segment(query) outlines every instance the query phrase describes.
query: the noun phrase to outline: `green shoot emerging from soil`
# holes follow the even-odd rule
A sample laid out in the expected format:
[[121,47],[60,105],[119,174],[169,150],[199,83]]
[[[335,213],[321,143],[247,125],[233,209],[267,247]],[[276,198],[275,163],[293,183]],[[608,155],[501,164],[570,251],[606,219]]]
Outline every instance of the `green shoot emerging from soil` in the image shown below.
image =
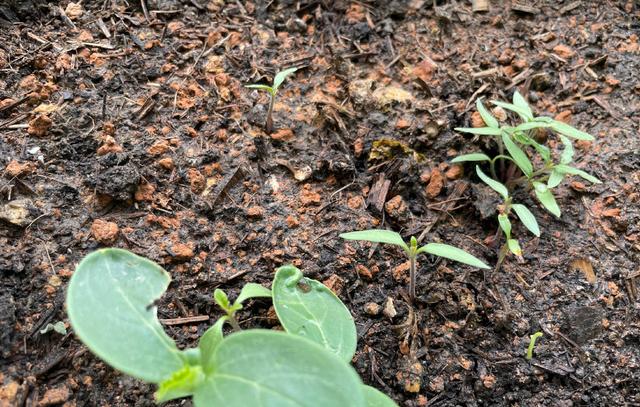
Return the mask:
[[543,336],[543,333],[538,331],[531,335],[530,336],[530,340],[527,351],[526,356],[526,360],[531,360],[533,357],[533,353],[537,339],[542,336]]
[[[477,109],[486,126],[478,128],[456,128],[457,131],[490,137],[498,148],[498,155],[492,158],[483,153],[466,154],[455,158],[452,163],[469,162],[488,162],[491,176],[486,175],[478,165],[475,170],[480,179],[500,195],[504,201],[499,208],[498,222],[507,242],[501,248],[498,265],[509,251],[517,256],[521,256],[522,252],[518,241],[512,238],[509,217],[514,212],[529,231],[538,237],[540,233],[537,221],[529,209],[523,205],[513,203],[510,194],[518,185],[534,193],[536,198],[544,208],[555,216],[560,217],[561,211],[552,192],[553,188],[557,187],[567,175],[577,175],[594,184],[602,182],[595,177],[577,168],[570,166],[573,160],[574,150],[571,139],[590,141],[594,139],[591,135],[576,129],[565,123],[546,117],[536,117],[522,95],[516,91],[513,96],[513,103],[493,101],[494,105],[517,114],[522,122],[514,127],[501,125],[479,99],[476,103]],[[564,147],[561,153],[554,156],[550,148],[541,143],[539,136],[547,129],[555,133]],[[499,168],[495,168],[497,163],[501,164]]]
[[397,232],[385,230],[372,229],[341,234],[340,237],[347,240],[360,240],[378,243],[392,244],[401,248],[407,256],[410,262],[410,277],[409,296],[411,301],[415,300],[416,272],[416,259],[419,253],[426,253],[449,259],[480,268],[488,269],[489,267],[483,262],[477,258],[463,250],[449,245],[438,243],[429,243],[423,246],[418,247],[416,238],[412,236],[408,245]]
[[227,319],[235,331],[240,331],[241,329],[235,317],[236,312],[242,309],[242,303],[248,299],[261,297],[266,298],[271,298],[272,295],[270,290],[258,284],[252,283],[247,283],[242,289],[238,297],[235,302],[231,304],[225,292],[220,289],[216,289],[214,292],[214,301],[225,311]]
[[273,121],[272,116],[275,100],[278,90],[286,78],[288,76],[292,74],[297,71],[297,68],[289,68],[277,73],[274,78],[272,86],[261,84],[256,84],[244,85],[248,88],[262,90],[267,91],[270,96],[270,100],[265,124],[265,130],[267,133],[271,133],[273,129]]

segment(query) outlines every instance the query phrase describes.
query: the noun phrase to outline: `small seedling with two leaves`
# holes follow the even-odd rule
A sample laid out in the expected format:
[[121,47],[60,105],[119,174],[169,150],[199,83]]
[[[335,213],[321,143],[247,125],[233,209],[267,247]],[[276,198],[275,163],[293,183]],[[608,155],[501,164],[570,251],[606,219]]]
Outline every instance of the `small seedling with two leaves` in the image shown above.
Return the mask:
[[446,244],[438,243],[429,243],[423,246],[418,247],[417,239],[412,236],[408,245],[403,239],[399,233],[388,230],[371,229],[371,230],[358,231],[340,234],[340,237],[347,240],[359,240],[380,243],[391,244],[400,247],[407,256],[410,262],[410,276],[409,297],[411,301],[414,301],[416,294],[416,276],[417,270],[416,259],[419,254],[426,253],[445,258],[480,268],[488,269],[489,267],[479,259],[463,250]]
[[273,120],[272,115],[276,97],[278,91],[280,87],[286,78],[290,75],[297,71],[297,68],[289,68],[279,72],[275,76],[273,82],[271,86],[263,84],[255,84],[245,85],[245,87],[253,89],[262,90],[266,91],[270,95],[270,100],[265,123],[265,132],[270,133],[273,131]]
[[214,300],[218,306],[220,306],[226,314],[225,320],[228,321],[235,331],[240,331],[241,329],[235,316],[236,312],[243,308],[243,302],[251,298],[272,298],[271,290],[268,289],[259,284],[253,283],[247,283],[242,289],[236,300],[232,304],[229,300],[227,295],[222,289],[216,289],[214,292]]
[[[486,126],[478,128],[456,128],[457,131],[491,137],[497,146],[499,154],[492,158],[483,153],[464,154],[453,159],[452,163],[469,162],[488,162],[491,176],[486,175],[477,164],[476,171],[481,180],[494,190],[504,199],[498,218],[500,226],[506,237],[508,251],[520,256],[521,250],[517,240],[511,237],[511,225],[508,219],[512,209],[528,229],[538,237],[540,233],[538,225],[531,211],[521,204],[513,204],[509,193],[517,184],[534,191],[535,196],[542,206],[556,217],[560,217],[561,211],[552,192],[553,188],[557,187],[567,175],[577,175],[592,183],[600,183],[600,180],[584,171],[569,165],[573,162],[574,149],[571,139],[590,141],[594,139],[591,135],[576,129],[567,124],[548,117],[534,116],[533,112],[520,93],[516,91],[513,96],[513,103],[491,101],[494,105],[517,114],[522,122],[514,127],[501,125],[479,99],[476,103],[476,107]],[[556,133],[564,147],[559,157],[555,157],[551,149],[536,140],[534,132],[546,129]],[[505,163],[512,163],[508,171],[503,171],[499,174],[496,168],[497,161],[504,170]],[[519,177],[511,176],[518,170],[523,174]],[[504,178],[504,183],[499,181]]]

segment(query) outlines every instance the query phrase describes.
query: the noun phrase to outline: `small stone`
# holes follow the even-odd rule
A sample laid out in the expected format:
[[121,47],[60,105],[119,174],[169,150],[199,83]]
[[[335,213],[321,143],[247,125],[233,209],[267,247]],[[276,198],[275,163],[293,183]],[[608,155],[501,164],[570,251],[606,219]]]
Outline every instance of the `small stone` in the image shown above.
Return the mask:
[[317,205],[321,203],[321,198],[320,194],[312,190],[311,185],[305,185],[300,194],[300,200],[303,206]]
[[344,285],[344,280],[337,275],[336,274],[332,274],[331,276],[322,282],[323,284],[337,295],[340,295],[343,289]]
[[170,250],[170,253],[173,257],[175,261],[187,261],[194,257],[194,252],[192,248],[188,245],[183,243],[177,243],[173,245]]
[[137,189],[134,195],[134,199],[137,201],[153,201],[153,195],[155,191],[155,186],[150,183],[144,183],[139,185],[138,185]]
[[153,156],[157,156],[166,153],[170,148],[169,142],[166,140],[162,140],[155,143],[147,150],[149,154]]
[[34,171],[35,165],[31,163],[21,163],[16,160],[11,160],[5,169],[6,173],[11,177],[17,177],[30,174]]
[[389,86],[387,87],[383,87],[376,89],[373,93],[373,97],[374,101],[378,108],[383,108],[391,105],[395,103],[405,103],[409,102],[413,100],[413,96],[408,92],[403,89],[396,87]]
[[188,170],[187,177],[189,181],[192,192],[198,194],[202,192],[205,188],[206,184],[206,180],[204,176],[196,169],[192,168]]
[[300,224],[300,222],[298,218],[292,215],[288,215],[290,216],[287,216],[286,221],[289,228],[297,228]]
[[554,118],[555,120],[563,122],[569,124],[571,123],[572,114],[571,110],[564,110],[556,115]]
[[246,210],[246,213],[249,218],[253,218],[257,219],[262,218],[264,214],[264,210],[262,207],[258,206],[252,206]]
[[476,111],[472,113],[471,118],[471,124],[473,128],[478,128],[485,127],[487,126],[483,119],[482,118],[479,112]]
[[402,219],[406,217],[408,213],[408,207],[401,195],[396,195],[385,203],[385,210],[387,214],[391,217],[395,219]]
[[52,124],[52,120],[46,115],[40,114],[28,123],[28,127],[27,131],[29,135],[38,137],[42,137],[46,135],[48,131]]
[[559,44],[553,48],[553,52],[562,58],[567,59],[572,57],[575,53],[571,48],[565,45],[561,44]]
[[91,227],[91,233],[94,238],[100,243],[104,245],[112,245],[116,242],[119,232],[119,228],[117,224],[113,222],[106,221],[101,219],[95,219]]
[[381,310],[381,306],[376,303],[372,302],[368,302],[367,304],[366,302],[364,309],[367,314],[371,316],[376,316],[380,314]]
[[406,261],[395,267],[392,271],[392,275],[395,281],[408,281],[409,277],[410,263],[410,261]]
[[63,403],[68,400],[70,396],[70,392],[68,388],[64,385],[56,388],[48,389],[38,403],[38,406],[46,406],[55,405]]
[[295,136],[292,130],[288,128],[283,128],[285,129],[280,129],[278,130],[274,133],[269,136],[274,140],[281,141],[289,141],[294,140]]
[[123,151],[123,147],[116,143],[115,139],[111,136],[104,136],[104,144],[98,148],[97,153],[100,157],[109,153],[119,153]]
[[174,163],[172,158],[168,157],[164,157],[157,161],[158,165],[163,168],[167,170],[172,170],[174,167]]
[[70,20],[75,20],[82,16],[83,12],[83,10],[82,6],[79,1],[78,3],[73,2],[69,2],[66,8],[65,9],[65,13]]
[[496,106],[491,111],[493,115],[499,122],[503,122],[507,120],[507,114],[505,110],[502,107]]
[[502,65],[509,65],[513,59],[515,55],[514,51],[510,48],[506,48],[501,54],[498,59],[498,62]]
[[395,317],[397,314],[396,308],[395,310],[393,299],[391,297],[387,297],[383,311],[382,311],[385,316],[391,319]]
[[429,183],[426,188],[426,194],[429,199],[433,199],[437,197],[441,192],[444,186],[444,177],[439,169],[436,168],[432,170],[430,179]]
[[367,279],[371,280],[373,277],[373,273],[365,266],[361,264],[357,264],[356,267],[356,272],[361,276]]
[[2,220],[17,226],[28,226],[35,218],[33,215],[36,210],[31,201],[27,199],[17,199],[0,206],[0,220]]
[[458,164],[454,164],[446,171],[445,175],[447,179],[451,180],[455,180],[461,178],[464,172],[463,170],[463,166]]
[[421,173],[420,178],[421,182],[425,184],[428,184],[430,180],[431,176],[431,172],[428,168]]

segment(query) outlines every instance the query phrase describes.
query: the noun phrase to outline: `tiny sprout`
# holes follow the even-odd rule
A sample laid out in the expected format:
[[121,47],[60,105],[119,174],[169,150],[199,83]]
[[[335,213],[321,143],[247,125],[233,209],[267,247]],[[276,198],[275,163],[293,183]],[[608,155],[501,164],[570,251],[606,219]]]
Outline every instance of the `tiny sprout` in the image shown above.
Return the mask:
[[272,114],[276,96],[279,88],[282,84],[286,78],[288,76],[297,71],[297,68],[289,68],[279,72],[275,75],[272,86],[261,84],[256,84],[244,85],[248,88],[267,91],[270,96],[270,101],[267,114],[265,125],[265,130],[267,133],[271,133],[273,129],[273,123]]
[[536,342],[536,341],[539,337],[544,336],[542,332],[538,331],[531,335],[530,336],[530,340],[526,354],[526,359],[530,361],[533,357],[533,352]]
[[271,290],[266,288],[261,285],[253,283],[247,283],[242,289],[236,300],[232,305],[228,298],[228,297],[224,291],[220,289],[216,289],[214,292],[214,300],[226,313],[226,319],[231,325],[234,331],[240,331],[241,329],[235,315],[237,311],[243,308],[242,303],[248,299],[253,298],[262,297],[271,298],[272,296]]
[[409,297],[412,302],[415,298],[416,274],[416,259],[418,254],[422,253],[426,253],[449,259],[480,268],[488,269],[490,267],[474,256],[461,249],[449,245],[438,243],[430,243],[418,248],[418,243],[416,238],[412,236],[408,246],[397,232],[386,230],[379,230],[373,229],[371,230],[358,231],[340,234],[340,237],[347,240],[360,240],[378,243],[390,244],[401,247],[409,259],[410,263],[410,278]]

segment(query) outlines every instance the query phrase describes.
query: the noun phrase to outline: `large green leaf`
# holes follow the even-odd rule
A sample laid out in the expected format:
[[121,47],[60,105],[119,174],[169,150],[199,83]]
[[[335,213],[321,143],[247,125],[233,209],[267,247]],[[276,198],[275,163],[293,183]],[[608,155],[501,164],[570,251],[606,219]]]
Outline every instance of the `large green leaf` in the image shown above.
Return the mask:
[[364,384],[364,394],[366,402],[366,407],[397,407],[397,404],[390,398],[386,395],[375,388]]
[[293,266],[282,266],[277,271],[273,283],[273,304],[277,315],[282,325],[286,331],[292,334],[302,336],[323,346],[339,356],[343,360],[349,363],[355,353],[357,342],[357,336],[355,324],[349,311],[337,296],[328,288],[316,280],[305,278],[300,270]]
[[461,155],[457,157],[456,157],[451,161],[452,163],[467,162],[489,161],[492,160],[486,154],[480,153],[471,153],[469,154]]
[[66,303],[70,322],[76,334],[89,349],[108,364],[121,371],[144,381],[158,383],[169,377],[184,366],[183,359],[173,340],[167,336],[157,318],[154,302],[163,294],[170,282],[169,274],[155,263],[125,250],[112,248],[98,250],[88,255],[81,261],[72,277],[68,287]]
[[399,246],[408,252],[409,248],[402,238],[401,235],[394,231],[378,229],[369,229],[371,230],[358,231],[345,233],[338,235],[342,238],[348,240],[361,240],[379,243],[393,244],[394,245]]
[[334,406],[365,407],[365,402],[363,386],[356,372],[346,363],[338,357],[318,344],[299,336],[282,332],[262,330],[249,330],[232,334],[223,340],[216,348],[211,362],[213,373],[207,376],[207,380],[196,389],[193,399],[196,407],[240,407],[251,406],[274,407],[303,407]]
[[293,67],[295,68],[289,68],[279,72],[275,75],[273,83],[273,92],[276,93],[281,85],[284,81],[286,77],[297,71],[297,68]]
[[599,179],[589,174],[582,170],[562,164],[554,166],[554,171],[564,174],[577,175],[588,181],[592,183],[597,184],[602,183]]
[[200,338],[198,345],[199,351],[200,349],[201,364],[205,369],[205,373],[210,373],[208,367],[212,366],[211,361],[216,347],[220,344],[223,339],[223,329],[224,323],[228,320],[228,316],[223,316],[216,321],[212,326],[208,328]]
[[512,204],[511,207],[515,212],[520,220],[530,232],[539,237],[540,235],[540,230],[537,221],[535,217],[527,207],[521,204]]
[[436,243],[428,243],[418,249],[418,253],[428,253],[437,256],[442,257],[480,268],[488,269],[489,267],[484,262],[463,250],[446,244]]
[[488,176],[476,165],[476,172],[480,179],[484,182],[495,191],[499,193],[505,201],[509,198],[509,194],[506,186],[499,182],[493,179]]
[[522,149],[513,142],[508,134],[502,132],[502,139],[505,147],[513,159],[516,164],[528,178],[533,171],[533,166],[529,159]]
[[551,120],[551,128],[555,131],[563,135],[574,139],[591,141],[594,140],[594,137],[587,133],[576,129],[568,124],[555,120]]
[[499,123],[483,104],[479,98],[476,102],[476,105],[477,109],[483,120],[486,125],[493,128],[499,128]]
[[561,212],[559,207],[552,193],[545,184],[538,182],[533,182],[533,185],[536,196],[542,205],[551,213],[557,217],[561,217]]
[[456,131],[474,134],[481,135],[491,135],[498,136],[501,134],[501,130],[499,128],[487,127],[482,127],[480,128],[455,128]]

